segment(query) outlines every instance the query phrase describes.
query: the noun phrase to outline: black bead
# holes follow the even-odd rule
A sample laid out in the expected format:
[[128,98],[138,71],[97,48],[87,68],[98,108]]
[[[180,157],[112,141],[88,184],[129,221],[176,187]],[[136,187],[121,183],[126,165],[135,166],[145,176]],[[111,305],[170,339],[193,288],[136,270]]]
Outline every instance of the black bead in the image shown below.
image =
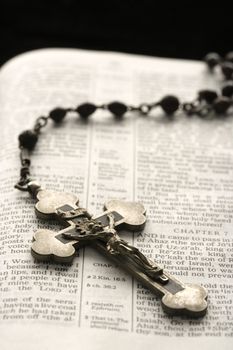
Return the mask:
[[222,88],[222,95],[226,97],[232,97],[233,95],[233,81],[230,81],[226,83]]
[[96,111],[97,107],[94,104],[90,103],[85,103],[80,105],[79,105],[76,110],[79,113],[80,117],[85,119],[87,118]]
[[168,95],[164,97],[163,97],[159,104],[161,106],[165,113],[169,115],[174,113],[179,107],[180,103],[177,97],[176,97],[172,95]]
[[113,102],[109,104],[108,105],[107,107],[109,111],[115,115],[117,117],[121,117],[126,113],[128,108],[127,107],[124,103],[119,102],[115,101],[117,102]]
[[214,53],[208,53],[204,58],[204,60],[210,69],[212,69],[217,65],[218,65],[221,60],[221,58],[219,54],[212,52]]
[[226,113],[231,104],[231,100],[229,98],[222,96],[215,100],[215,101],[213,105],[214,111],[218,114],[222,114]]
[[231,79],[233,76],[233,63],[229,62],[224,62],[221,66],[221,68],[222,72],[227,80]]
[[63,108],[58,107],[54,109],[49,113],[49,117],[56,123],[60,123],[64,118],[66,116],[67,110]]
[[18,140],[19,138],[19,143],[20,147],[27,148],[25,149],[32,150],[34,148],[38,140],[38,135],[32,130],[26,130],[19,135]]
[[213,102],[218,96],[216,92],[212,90],[201,90],[198,92],[198,96],[200,100],[203,100],[210,104],[213,103]]
[[225,57],[225,60],[230,62],[233,63],[233,51],[231,51],[227,53]]

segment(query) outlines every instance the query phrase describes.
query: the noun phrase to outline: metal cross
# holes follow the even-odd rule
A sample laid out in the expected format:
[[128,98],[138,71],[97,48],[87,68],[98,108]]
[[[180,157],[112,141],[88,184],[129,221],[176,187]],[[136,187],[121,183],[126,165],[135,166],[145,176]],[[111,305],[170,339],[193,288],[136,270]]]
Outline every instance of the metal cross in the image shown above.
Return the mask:
[[111,200],[105,203],[104,208],[105,210],[103,214],[94,218],[84,209],[78,206],[79,201],[76,195],[63,192],[59,192],[39,189],[36,195],[38,201],[35,206],[37,217],[44,219],[58,219],[66,228],[57,232],[45,229],[40,229],[35,233],[31,251],[33,256],[40,261],[47,261],[52,260],[59,263],[71,263],[75,256],[76,250],[80,248],[84,245],[89,244],[97,249],[103,254],[114,261],[118,265],[125,269],[162,299],[162,306],[165,312],[172,315],[187,315],[193,317],[200,317],[205,315],[207,308],[207,292],[203,287],[196,284],[185,284],[172,276],[155,263],[146,257],[135,247],[131,245],[120,237],[117,232],[122,229],[133,231],[143,230],[146,220],[144,207],[141,203],[135,202],[128,202],[120,200]]

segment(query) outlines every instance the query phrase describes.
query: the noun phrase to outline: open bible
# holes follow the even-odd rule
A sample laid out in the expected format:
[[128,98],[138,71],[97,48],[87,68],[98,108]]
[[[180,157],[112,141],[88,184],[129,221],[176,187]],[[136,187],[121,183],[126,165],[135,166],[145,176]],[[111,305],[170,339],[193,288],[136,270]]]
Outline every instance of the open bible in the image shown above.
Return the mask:
[[129,112],[121,121],[117,121],[106,111],[97,111],[86,124],[75,115],[65,120],[61,126],[50,123],[41,135],[32,157],[32,174],[47,189],[76,193],[80,203],[95,215],[101,214],[104,202],[111,199],[119,199],[142,202],[147,209],[147,223],[144,230],[136,233],[125,231],[122,237],[172,274],[186,283],[199,283],[208,290],[208,311],[205,317],[193,320],[187,317],[167,316],[161,308],[159,299],[116,264],[106,259],[89,246],[80,250],[72,265],[49,263],[38,263],[30,254],[33,233],[39,228],[60,230],[55,222],[50,224],[36,218],[34,210],[35,201],[22,192],[17,191],[14,186],[18,178],[19,165],[17,136],[22,130],[30,129],[38,116],[45,115],[55,106],[74,107],[83,102],[106,103],[117,100],[133,105],[156,101],[167,94],[174,94],[183,101],[193,101],[198,90],[205,88],[217,89],[221,79],[221,75],[212,76],[201,62],[155,58],[124,54],[85,51],[72,49],[44,49],[20,55],[7,63],[0,69],[0,114],[1,132],[0,145],[0,313],[0,349],[7,349],[76,348],[95,349],[140,349],[145,346],[166,349],[173,347],[181,349],[201,346],[205,349],[233,349],[233,247],[232,220],[233,198],[233,116],[204,119],[193,116],[188,118],[180,111],[172,118],[165,117],[161,110],[155,109],[149,116],[137,115]]

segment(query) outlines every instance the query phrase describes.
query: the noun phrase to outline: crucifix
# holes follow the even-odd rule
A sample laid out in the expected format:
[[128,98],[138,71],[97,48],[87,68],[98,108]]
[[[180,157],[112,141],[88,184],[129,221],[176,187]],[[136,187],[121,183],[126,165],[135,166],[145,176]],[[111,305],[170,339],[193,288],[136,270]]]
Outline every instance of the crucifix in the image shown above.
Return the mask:
[[32,185],[31,187],[33,194],[38,200],[35,206],[37,216],[42,219],[53,219],[58,220],[65,228],[57,232],[46,229],[40,229],[34,235],[32,247],[31,251],[34,258],[40,261],[54,261],[60,263],[72,263],[78,249],[88,244],[102,253],[131,274],[144,285],[161,298],[162,306],[165,312],[171,315],[186,315],[190,317],[200,317],[204,316],[207,310],[207,293],[204,287],[196,284],[185,284],[166,272],[155,262],[148,258],[136,248],[121,238],[121,236],[117,233],[123,229],[135,232],[143,229],[146,223],[145,208],[141,203],[135,202],[128,202],[120,200],[111,200],[105,203],[104,207],[105,211],[100,216],[92,217],[87,210],[79,206],[79,201],[76,195],[68,193],[48,190],[44,190],[39,187]]

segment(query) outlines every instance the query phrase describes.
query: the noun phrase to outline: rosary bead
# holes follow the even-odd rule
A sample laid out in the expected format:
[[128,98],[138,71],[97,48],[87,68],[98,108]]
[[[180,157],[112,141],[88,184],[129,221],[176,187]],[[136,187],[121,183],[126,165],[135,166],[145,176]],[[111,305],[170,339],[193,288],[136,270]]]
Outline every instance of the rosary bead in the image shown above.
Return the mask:
[[214,111],[218,114],[222,114],[226,113],[231,104],[231,100],[227,97],[221,96],[222,97],[217,98],[214,103],[213,105]]
[[221,65],[221,69],[223,74],[227,80],[231,79],[233,76],[233,63],[229,62],[225,62]]
[[222,88],[222,95],[226,97],[232,97],[233,93],[233,81],[230,81],[226,83]]
[[216,65],[218,65],[221,60],[221,58],[219,54],[212,52],[214,53],[209,53],[204,57],[204,61],[205,61],[209,68],[209,69],[213,69]]
[[66,116],[67,110],[63,108],[58,107],[54,109],[49,113],[49,117],[56,123],[60,123],[64,118]]
[[172,114],[178,109],[180,104],[178,98],[172,95],[168,95],[164,97],[163,97],[161,101],[158,103],[164,111],[166,114],[170,115]]
[[121,117],[126,113],[128,109],[126,105],[120,102],[113,102],[109,104],[108,105],[107,107],[109,111],[117,117]]
[[26,130],[19,135],[18,140],[19,138],[19,143],[20,147],[27,148],[25,149],[32,150],[34,148],[38,140],[38,136],[34,131],[30,130]]
[[212,90],[201,90],[198,92],[198,96],[200,100],[203,100],[210,104],[212,104],[214,101],[218,96],[216,92]]
[[78,114],[79,114],[81,118],[86,119],[92,114],[96,111],[97,107],[94,104],[90,103],[86,103],[79,105],[76,110]]
[[230,51],[230,52],[226,54],[225,59],[225,60],[230,62],[233,63],[233,51]]

